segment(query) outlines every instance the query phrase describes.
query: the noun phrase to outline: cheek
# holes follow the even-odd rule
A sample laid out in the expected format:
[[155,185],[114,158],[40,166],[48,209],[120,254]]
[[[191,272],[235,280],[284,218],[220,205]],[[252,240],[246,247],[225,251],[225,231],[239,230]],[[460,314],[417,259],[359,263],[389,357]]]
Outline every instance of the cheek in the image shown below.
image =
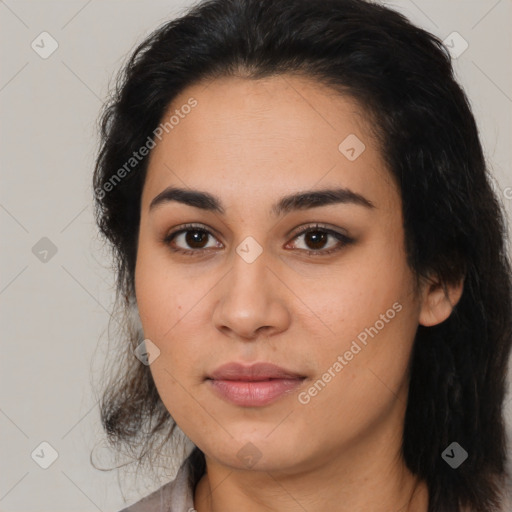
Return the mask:
[[[378,401],[393,398],[393,393],[401,387],[406,377],[408,362],[418,322],[418,304],[412,291],[412,276],[404,259],[391,252],[387,258],[383,258],[384,251],[380,250],[379,259],[370,254],[356,265],[347,267],[331,277],[329,292],[318,288],[309,296],[309,300],[317,305],[316,311],[324,324],[330,327],[328,333],[318,340],[321,349],[317,346],[314,356],[320,381],[317,387],[322,390],[314,401],[319,414],[322,407],[358,409],[362,402],[373,404],[378,408]],[[330,391],[323,393],[324,384]],[[316,397],[317,391],[311,390]]]
[[337,272],[332,272],[327,278],[317,282],[314,288],[310,287],[303,301],[312,304],[317,323],[323,325],[324,339],[337,350],[341,350],[360,334],[378,322],[379,331],[384,324],[387,331],[397,315],[396,309],[404,308],[405,303],[411,302],[410,284],[408,271],[400,267],[393,267],[380,266],[368,258],[366,262],[360,260],[357,265],[347,265],[340,268]]
[[347,441],[357,436],[362,436],[386,418],[391,408],[405,406],[407,398],[408,376],[407,370],[416,327],[414,307],[404,306],[392,319],[382,325],[374,320],[366,325],[353,327],[354,336],[341,337],[325,351],[318,366],[318,373],[309,386],[298,398],[304,413],[312,427],[323,429],[325,437],[335,439],[341,435]]
[[179,272],[175,272],[169,265],[168,261],[161,254],[161,250],[140,248],[138,255],[135,276],[136,298],[143,327],[146,336],[164,342],[179,326],[181,319],[185,318],[206,292],[197,280],[193,283]]
[[137,263],[135,275],[136,297],[140,316],[144,331],[145,336],[153,340],[159,340],[164,332],[172,326],[173,313],[178,304],[173,304],[173,294],[170,292],[171,288],[158,270],[156,266],[152,265],[144,258],[140,258]]
[[[202,378],[198,370],[202,368],[201,362],[208,359],[214,349],[211,343],[205,343],[204,327],[211,318],[208,309],[206,297],[213,284],[210,277],[199,277],[192,279],[183,272],[175,271],[154,251],[146,256],[142,250],[137,263],[135,275],[137,304],[145,338],[150,339],[160,349],[160,357],[150,366],[157,384],[166,388],[172,384],[168,382],[170,372],[179,382],[198,381]],[[155,258],[161,258],[158,263]]]
[[142,253],[138,260],[135,274],[137,303],[145,337],[151,340],[160,349],[160,354],[149,367],[159,395],[175,422],[182,428],[191,430],[186,418],[192,418],[203,432],[209,432],[211,427],[195,401],[190,398],[197,392],[194,387],[201,381],[200,366],[198,363],[205,354],[205,346],[200,346],[202,338],[190,323],[197,311],[194,306],[201,298],[195,296],[201,292],[197,290],[190,292],[186,287],[186,280],[167,270],[163,272],[164,267]]
[[[193,396],[198,396],[199,390],[186,379],[187,375],[194,370],[194,365],[180,357],[178,353],[171,356],[164,356],[157,359],[150,366],[151,373],[158,393],[165,407],[173,419],[188,436],[192,435],[196,443],[194,432],[201,432],[200,436],[215,437],[219,435],[217,431],[215,422],[212,423],[211,419],[200,400],[192,399]],[[176,357],[180,362],[179,368],[175,368],[171,361]]]

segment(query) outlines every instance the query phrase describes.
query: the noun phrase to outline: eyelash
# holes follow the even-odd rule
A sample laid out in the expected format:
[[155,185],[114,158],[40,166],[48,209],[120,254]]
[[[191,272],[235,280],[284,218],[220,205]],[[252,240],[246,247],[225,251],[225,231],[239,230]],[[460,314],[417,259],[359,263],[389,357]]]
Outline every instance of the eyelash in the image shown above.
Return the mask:
[[[293,239],[310,232],[317,232],[325,233],[332,236],[342,243],[341,246],[327,250],[315,250],[317,251],[301,249],[300,252],[305,252],[311,256],[326,256],[339,251],[355,241],[347,236],[318,224],[307,226],[294,235]],[[209,249],[201,249],[189,250],[172,247],[171,242],[180,234],[185,233],[188,231],[197,231],[205,233],[211,236],[214,236],[209,230],[199,225],[191,224],[185,224],[165,236],[162,241],[164,244],[168,245],[173,252],[192,256],[199,256],[205,251],[211,250]]]

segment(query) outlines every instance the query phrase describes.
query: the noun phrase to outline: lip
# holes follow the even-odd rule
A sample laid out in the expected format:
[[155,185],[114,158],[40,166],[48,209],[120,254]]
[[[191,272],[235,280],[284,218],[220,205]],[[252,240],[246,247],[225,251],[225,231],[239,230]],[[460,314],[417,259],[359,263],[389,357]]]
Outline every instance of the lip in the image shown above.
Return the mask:
[[287,370],[271,363],[263,362],[250,365],[245,365],[234,362],[230,362],[219,367],[207,377],[214,380],[252,381],[262,381],[270,379],[288,379],[303,378],[304,376],[292,371]]
[[229,363],[219,367],[207,377],[207,381],[215,393],[222,398],[233,404],[246,407],[255,407],[267,405],[288,394],[301,385],[306,377],[297,373],[269,363],[258,363],[248,366],[237,363]]

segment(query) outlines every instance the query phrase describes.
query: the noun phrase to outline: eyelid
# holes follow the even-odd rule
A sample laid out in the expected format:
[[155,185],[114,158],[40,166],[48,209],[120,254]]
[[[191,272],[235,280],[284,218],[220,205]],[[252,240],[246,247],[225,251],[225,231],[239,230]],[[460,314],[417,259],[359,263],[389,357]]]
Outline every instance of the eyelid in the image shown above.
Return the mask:
[[[326,249],[313,250],[303,249],[299,249],[299,252],[306,253],[309,255],[329,255],[339,251],[355,241],[343,229],[339,228],[334,229],[324,224],[316,222],[304,225],[293,230],[286,235],[287,237],[291,236],[291,242],[302,235],[316,230],[321,231],[337,239],[342,245],[341,247]],[[191,223],[178,226],[170,232],[166,233],[161,241],[166,245],[170,246],[171,241],[184,232],[196,230],[205,232],[206,234],[217,238],[214,234],[216,230],[204,224],[198,224]],[[210,252],[213,248],[195,249],[191,249],[171,248],[172,251],[177,253],[199,255],[206,252]]]
[[220,234],[217,230],[211,227],[206,224],[198,223],[186,223],[177,226],[166,232],[163,236],[163,242],[183,232],[195,230],[200,231],[206,232],[211,235],[215,235],[215,238],[219,238]]
[[321,230],[333,235],[337,235],[346,237],[347,239],[350,238],[347,231],[341,228],[335,227],[337,228],[331,227],[327,224],[325,224],[319,222],[315,222],[311,223],[308,223],[297,228],[295,228],[286,235],[296,239],[297,236],[309,231],[313,231],[315,229]]

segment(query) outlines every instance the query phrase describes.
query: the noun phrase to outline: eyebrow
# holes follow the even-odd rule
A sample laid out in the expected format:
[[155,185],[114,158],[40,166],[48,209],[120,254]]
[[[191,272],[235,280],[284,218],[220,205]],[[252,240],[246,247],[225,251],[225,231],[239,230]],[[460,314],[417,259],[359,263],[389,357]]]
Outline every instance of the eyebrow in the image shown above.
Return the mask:
[[[333,189],[326,189],[306,191],[300,192],[282,197],[277,203],[272,206],[271,213],[275,216],[281,216],[295,210],[302,210],[334,204],[352,204],[372,209],[376,207],[367,198],[346,188],[335,188]],[[170,186],[158,194],[151,202],[149,207],[149,211],[153,210],[157,207],[170,202],[176,202],[208,211],[216,212],[223,215],[225,214],[225,210],[220,199],[212,194],[196,190],[178,188]]]

